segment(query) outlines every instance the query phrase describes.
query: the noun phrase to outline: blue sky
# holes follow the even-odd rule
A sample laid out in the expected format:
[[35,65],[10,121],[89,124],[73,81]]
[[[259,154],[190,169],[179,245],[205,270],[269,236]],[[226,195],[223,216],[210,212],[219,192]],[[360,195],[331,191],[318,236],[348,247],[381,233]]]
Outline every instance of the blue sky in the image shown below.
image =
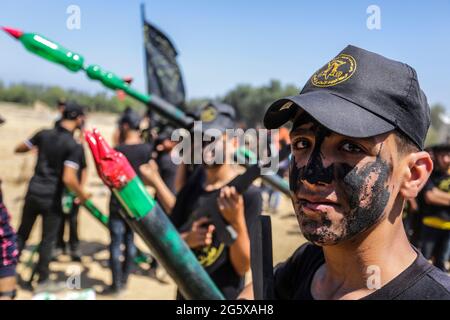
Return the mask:
[[[223,94],[238,83],[263,84],[274,78],[301,87],[313,72],[334,56],[349,43],[410,64],[417,70],[422,87],[431,103],[441,102],[450,109],[450,67],[448,63],[450,55],[450,0],[424,1],[351,0],[347,1],[257,0],[152,0],[145,1],[147,18],[165,31],[173,40],[179,52],[179,58],[189,97],[215,96]],[[120,75],[133,75],[136,88],[144,90],[143,55],[141,25],[139,13],[139,0],[118,1],[94,0],[49,1],[14,0],[1,2],[0,7],[0,25],[16,27],[27,31],[39,33],[83,55],[87,63],[96,63]],[[102,86],[88,79],[81,73],[71,74],[64,69],[26,52],[23,47],[4,34],[0,34],[0,79],[7,83],[25,81],[80,89],[91,92],[104,91]],[[81,8],[81,30],[68,30],[66,26],[66,8],[73,3]],[[368,30],[366,26],[367,7],[373,3],[381,8],[381,30]]]

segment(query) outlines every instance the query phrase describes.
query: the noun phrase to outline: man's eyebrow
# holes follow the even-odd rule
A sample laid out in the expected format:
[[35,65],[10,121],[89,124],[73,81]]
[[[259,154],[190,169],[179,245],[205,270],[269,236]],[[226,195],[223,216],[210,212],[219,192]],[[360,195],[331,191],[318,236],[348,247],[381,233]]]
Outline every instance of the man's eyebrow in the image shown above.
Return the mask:
[[300,134],[309,135],[313,135],[314,133],[314,131],[310,129],[305,128],[301,128],[297,127],[297,128],[292,129],[290,133],[291,137],[294,134]]
[[[376,137],[372,137],[356,138],[343,135],[341,135],[335,132],[330,132],[335,135],[341,136],[345,139],[351,140],[352,141],[359,142],[367,144],[375,145],[378,143]],[[308,135],[314,135],[315,131],[310,129],[298,127],[295,128],[290,131],[290,136],[295,135],[293,134]]]

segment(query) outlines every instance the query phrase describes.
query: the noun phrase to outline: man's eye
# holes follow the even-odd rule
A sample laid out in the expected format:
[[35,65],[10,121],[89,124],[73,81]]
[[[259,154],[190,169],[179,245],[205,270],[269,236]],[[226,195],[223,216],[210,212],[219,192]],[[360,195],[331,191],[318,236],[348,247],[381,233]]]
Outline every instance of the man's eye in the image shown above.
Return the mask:
[[363,151],[363,149],[357,145],[349,142],[346,142],[341,145],[342,150],[343,150],[350,153],[359,153]]
[[309,141],[308,141],[304,139],[300,139],[296,141],[293,144],[294,149],[299,150],[305,149],[309,147],[310,144]]

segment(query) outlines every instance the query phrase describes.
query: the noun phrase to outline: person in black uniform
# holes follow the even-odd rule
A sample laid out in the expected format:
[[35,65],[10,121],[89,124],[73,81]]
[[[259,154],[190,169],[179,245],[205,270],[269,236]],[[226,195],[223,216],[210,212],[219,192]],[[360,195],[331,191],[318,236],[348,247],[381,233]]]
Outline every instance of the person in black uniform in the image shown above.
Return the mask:
[[166,126],[158,133],[158,137],[155,142],[156,156],[155,160],[158,167],[160,176],[164,182],[173,194],[176,194],[175,182],[177,171],[178,166],[171,160],[171,152],[176,144],[177,142],[171,140],[171,135],[174,130],[174,128],[170,126]]
[[[134,265],[134,258],[136,254],[136,248],[134,244],[134,240],[133,231],[126,222],[120,215],[121,205],[112,193],[109,206],[110,211],[109,220],[109,227],[111,239],[110,248],[110,266],[112,273],[112,284],[102,292],[103,294],[116,295],[121,294],[126,287],[127,283],[128,277]],[[151,158],[152,146],[148,143],[144,143],[141,137],[140,128],[141,117],[129,107],[120,118],[118,124],[119,129],[118,132],[122,141],[115,149],[124,154],[137,174],[140,175],[139,166],[148,162]],[[123,253],[125,261],[121,262],[120,257],[122,256],[121,247],[122,243],[125,248]]]
[[[65,254],[67,245],[64,239],[65,227],[67,222],[69,229],[69,239],[68,243],[70,251],[70,256],[72,261],[81,262],[81,253],[79,248],[78,225],[78,214],[80,206],[79,200],[73,197],[73,192],[65,188],[62,199],[63,205],[63,220],[60,226],[56,245],[56,249],[53,255],[56,259],[60,254]],[[85,186],[87,175],[87,168],[85,155],[82,143],[78,144],[80,159],[79,158],[80,167],[76,174],[81,186]]]
[[424,188],[419,195],[421,206],[422,219],[421,234],[421,249],[425,258],[430,259],[434,257],[433,262],[435,266],[447,273],[446,263],[449,259],[450,251],[450,176],[448,172],[450,165],[450,145],[446,144],[432,146],[432,148],[435,160],[433,172]]
[[[210,102],[201,109],[200,117],[204,131],[213,128],[223,133],[216,138],[215,142],[226,156],[225,162],[206,164],[211,160],[212,152],[205,152],[208,162],[203,158],[204,164],[197,167],[175,198],[166,199],[167,189],[158,173],[157,168],[149,164],[141,167],[145,179],[150,185],[155,186],[158,197],[175,226],[180,232],[182,237],[193,251],[202,265],[227,299],[235,299],[243,287],[245,274],[250,268],[250,233],[253,225],[262,210],[262,198],[258,188],[251,186],[241,196],[235,189],[225,186],[238,175],[229,161],[234,153],[233,138],[226,135],[225,130],[235,128],[235,111],[233,107],[222,103]],[[221,190],[218,198],[220,213],[225,219],[237,232],[237,239],[230,245],[220,242],[215,232],[216,227],[207,216],[209,212],[201,212],[204,203],[213,195],[215,190]],[[181,293],[177,292],[177,298],[182,299]]]
[[23,250],[37,216],[41,214],[43,219],[42,228],[42,238],[39,250],[39,261],[37,267],[37,272],[39,276],[37,290],[53,290],[57,284],[49,281],[49,265],[62,217],[61,199],[64,186],[75,192],[81,203],[87,200],[88,196],[80,186],[77,174],[80,167],[81,150],[73,137],[73,132],[83,126],[85,119],[83,108],[79,105],[73,102],[66,105],[60,125],[52,129],[41,130],[28,140],[17,146],[14,152],[19,153],[27,152],[35,146],[38,150],[38,157],[34,175],[30,181],[24,204],[21,223],[17,233],[19,253]]
[[[415,198],[426,183],[432,171],[433,163],[428,153],[422,149],[430,123],[430,110],[414,69],[407,65],[354,46],[348,46],[311,76],[299,95],[283,98],[273,103],[265,114],[264,123],[267,129],[277,128],[288,121],[292,120],[291,141],[290,186],[293,205],[302,234],[309,242],[299,247],[294,254],[274,269],[274,299],[318,300],[325,299],[352,300],[356,299],[383,300],[450,299],[450,277],[427,261],[409,242],[403,226],[402,211],[406,199]],[[248,285],[240,297],[252,298],[252,285]]]

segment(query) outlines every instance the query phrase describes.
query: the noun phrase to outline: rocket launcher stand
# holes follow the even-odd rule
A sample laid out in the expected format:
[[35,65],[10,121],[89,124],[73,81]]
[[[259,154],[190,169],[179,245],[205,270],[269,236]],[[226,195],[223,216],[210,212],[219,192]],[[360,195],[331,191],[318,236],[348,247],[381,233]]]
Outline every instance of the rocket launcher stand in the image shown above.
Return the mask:
[[98,131],[94,130],[93,132],[85,131],[85,136],[94,158],[99,176],[115,195],[126,213],[122,216],[130,225],[133,230],[141,237],[177,284],[180,291],[186,299],[206,299],[223,300],[223,296],[190,249],[182,239],[179,234],[166,215],[153,198],[149,195],[140,179],[136,174],[124,155],[110,148]]

